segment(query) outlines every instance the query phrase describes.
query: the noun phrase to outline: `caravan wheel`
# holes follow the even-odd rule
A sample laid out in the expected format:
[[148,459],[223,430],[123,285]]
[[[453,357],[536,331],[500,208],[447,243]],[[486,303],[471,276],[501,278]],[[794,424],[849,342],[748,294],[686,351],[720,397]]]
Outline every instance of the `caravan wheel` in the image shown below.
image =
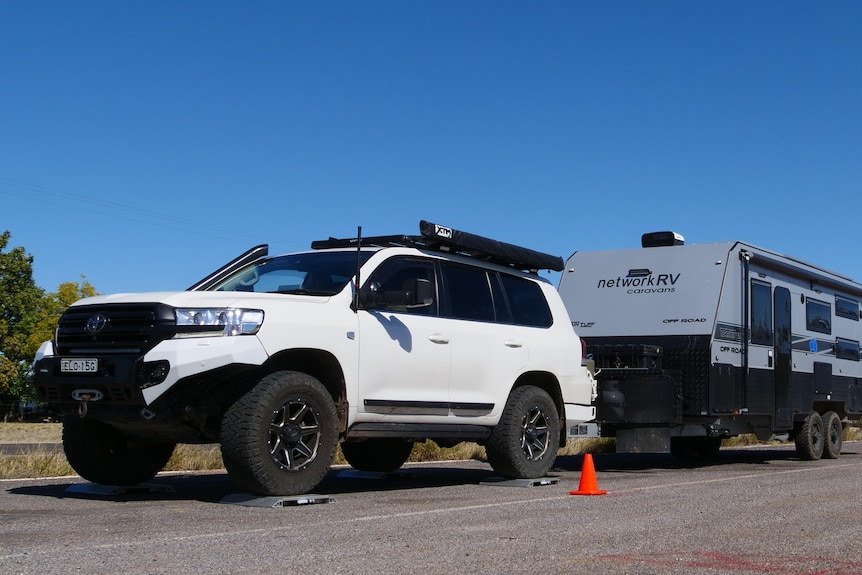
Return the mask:
[[823,457],[831,459],[838,458],[842,448],[843,441],[842,437],[843,433],[843,429],[840,417],[836,412],[830,411],[823,415],[824,435],[824,446]]
[[800,458],[804,460],[817,460],[821,458],[824,450],[825,436],[822,418],[819,413],[812,411],[805,419],[795,438],[796,451]]

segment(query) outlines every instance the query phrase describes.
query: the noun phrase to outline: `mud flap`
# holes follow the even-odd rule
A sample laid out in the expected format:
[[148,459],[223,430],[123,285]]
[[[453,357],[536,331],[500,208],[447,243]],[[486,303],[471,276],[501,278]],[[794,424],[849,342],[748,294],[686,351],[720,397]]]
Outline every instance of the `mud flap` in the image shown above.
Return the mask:
[[622,429],[618,428],[616,432],[616,453],[671,453],[670,428],[666,426],[658,427],[649,427],[643,426],[630,429]]

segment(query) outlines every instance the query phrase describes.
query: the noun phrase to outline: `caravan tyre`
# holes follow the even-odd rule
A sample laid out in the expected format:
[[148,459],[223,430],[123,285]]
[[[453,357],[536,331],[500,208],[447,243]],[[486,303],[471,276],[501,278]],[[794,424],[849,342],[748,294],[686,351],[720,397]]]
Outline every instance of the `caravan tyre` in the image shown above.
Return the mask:
[[812,411],[805,419],[797,433],[795,439],[796,450],[799,457],[804,460],[819,460],[824,452],[825,435],[822,418],[819,413]]
[[824,446],[823,457],[831,459],[839,458],[842,447],[843,441],[842,437],[843,433],[843,429],[840,417],[836,412],[830,411],[822,416],[824,428]]

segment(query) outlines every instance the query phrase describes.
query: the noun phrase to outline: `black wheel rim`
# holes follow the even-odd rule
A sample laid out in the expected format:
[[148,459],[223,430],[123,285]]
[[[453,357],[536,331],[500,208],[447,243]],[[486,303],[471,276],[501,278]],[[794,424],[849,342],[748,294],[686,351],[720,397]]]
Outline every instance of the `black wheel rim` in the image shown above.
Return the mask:
[[817,448],[823,444],[825,439],[823,430],[821,425],[815,422],[810,426],[810,432],[811,442],[814,447]]
[[306,467],[316,458],[320,442],[321,429],[317,412],[310,403],[300,398],[294,398],[283,403],[281,407],[274,411],[270,422],[268,444],[272,459],[283,469],[289,471],[298,471]]
[[521,447],[528,461],[535,461],[542,458],[548,448],[550,437],[550,432],[547,417],[541,408],[535,406],[528,410],[522,420],[521,437],[520,441]]

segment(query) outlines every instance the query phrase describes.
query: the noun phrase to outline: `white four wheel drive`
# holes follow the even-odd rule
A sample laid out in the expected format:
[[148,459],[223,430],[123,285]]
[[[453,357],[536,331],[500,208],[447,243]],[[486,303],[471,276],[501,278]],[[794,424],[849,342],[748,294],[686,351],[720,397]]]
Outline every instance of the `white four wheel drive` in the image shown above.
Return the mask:
[[264,495],[294,495],[311,491],[328,471],[339,443],[349,464],[362,471],[393,471],[408,459],[414,442],[430,439],[445,447],[468,440],[484,445],[492,468],[506,478],[538,478],[548,473],[558,449],[580,424],[594,419],[595,381],[582,363],[582,347],[556,289],[535,273],[541,269],[562,270],[563,259],[422,221],[419,235],[323,240],[306,252],[269,258],[265,245],[252,250],[185,291],[99,296],[78,301],[61,318],[53,341],[42,344],[35,365],[35,384],[40,399],[64,414],[63,444],[69,462],[82,477],[96,483],[126,485],[148,480],[164,467],[177,443],[220,443],[225,466],[239,488]]

